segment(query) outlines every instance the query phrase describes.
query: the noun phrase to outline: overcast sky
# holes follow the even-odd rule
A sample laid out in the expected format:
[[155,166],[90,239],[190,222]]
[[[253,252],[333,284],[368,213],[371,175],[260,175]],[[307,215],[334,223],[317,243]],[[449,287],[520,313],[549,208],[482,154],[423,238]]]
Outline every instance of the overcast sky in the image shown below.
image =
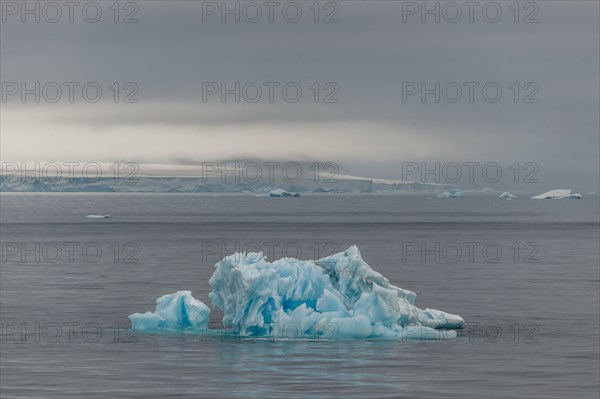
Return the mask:
[[[223,24],[219,12],[225,2],[165,1],[137,1],[134,6],[122,1],[117,24],[112,1],[97,1],[103,11],[98,23],[89,23],[82,17],[84,1],[74,10],[72,24],[65,6],[58,22],[54,8],[41,9],[39,24],[28,14],[22,15],[21,2],[3,2],[0,45],[2,90],[1,119],[1,160],[88,161],[128,161],[158,163],[189,163],[236,158],[315,160],[340,163],[355,175],[397,178],[401,162],[497,162],[503,165],[537,162],[542,187],[597,191],[599,175],[600,10],[598,2],[551,1],[521,2],[517,14],[512,1],[478,2],[471,16],[461,0],[440,10],[440,23],[435,23],[433,14],[421,15],[422,2],[354,1],[321,2],[316,24],[313,1],[297,1],[287,8],[286,19],[293,20],[299,7],[303,13],[296,24],[283,19],[283,4],[273,7],[273,23],[269,22],[269,9],[262,0],[244,8],[247,2],[240,2],[240,23],[231,14]],[[232,93],[222,102],[219,94],[206,94],[213,86],[202,82],[225,83],[229,88],[254,82],[262,88],[262,98],[253,104],[257,85],[250,84],[236,104]],[[83,99],[82,86],[93,81],[102,89],[102,98],[94,104]],[[30,89],[40,82],[40,103],[35,103],[33,93],[21,98],[23,81]],[[434,88],[440,82],[440,103],[429,93],[424,101],[415,89]],[[54,104],[55,86],[43,86],[52,81],[62,86],[62,97]],[[65,82],[78,82],[71,104]],[[256,18],[256,3],[263,15],[255,24],[244,20]],[[119,83],[119,103],[114,103],[115,82]],[[302,89],[300,100],[291,103],[297,87]],[[267,82],[275,82],[271,104]],[[94,7],[87,9],[87,19],[95,19]],[[129,93],[138,103],[122,102]],[[467,82],[474,82],[472,103]],[[122,23],[129,14],[138,23]],[[463,96],[454,103],[457,85]],[[337,19],[338,23],[323,23],[325,18]],[[498,86],[502,96],[494,102]],[[498,8],[503,13],[494,24]],[[281,88],[288,83],[286,98]]]

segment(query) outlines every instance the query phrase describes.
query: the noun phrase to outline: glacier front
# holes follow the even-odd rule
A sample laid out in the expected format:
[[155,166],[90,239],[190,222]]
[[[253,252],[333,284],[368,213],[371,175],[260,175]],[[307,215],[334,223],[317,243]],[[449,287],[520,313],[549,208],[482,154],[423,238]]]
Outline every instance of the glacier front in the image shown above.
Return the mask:
[[[372,269],[362,258],[357,246],[352,246],[345,251],[313,262],[287,258],[270,262],[260,253],[237,253],[226,257],[215,265],[216,269],[209,281],[212,288],[209,298],[215,307],[223,311],[223,325],[241,336],[297,338],[320,337],[329,339],[360,338],[450,339],[456,337],[456,332],[450,329],[462,328],[464,321],[460,316],[433,309],[419,309],[414,305],[416,293],[391,285],[388,279]],[[202,312],[196,312],[199,318],[181,323],[182,315],[190,313],[186,306],[186,299],[167,302],[178,306],[159,306],[167,295],[157,300],[157,312],[130,315],[131,323],[140,323],[145,330],[177,326],[189,328],[208,321],[208,315]],[[188,291],[184,297],[197,302]],[[204,309],[193,301],[195,307]]]

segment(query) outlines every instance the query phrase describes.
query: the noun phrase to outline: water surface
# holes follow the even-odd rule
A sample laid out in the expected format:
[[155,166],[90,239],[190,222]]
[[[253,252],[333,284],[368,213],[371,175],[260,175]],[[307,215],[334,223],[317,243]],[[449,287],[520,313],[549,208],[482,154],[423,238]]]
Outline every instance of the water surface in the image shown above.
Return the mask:
[[[272,198],[241,195],[151,194],[4,194],[0,195],[2,256],[0,287],[1,347],[1,397],[180,397],[281,398],[398,397],[597,398],[599,394],[599,199],[572,201],[499,200],[494,198],[428,199],[423,197],[331,195],[294,198]],[[221,336],[144,334],[127,335],[128,314],[153,309],[156,297],[185,288],[208,304],[209,280],[218,259],[236,250],[259,248],[272,260],[286,255],[312,259],[340,251],[353,244],[358,245],[365,260],[397,286],[418,292],[417,306],[441,309],[462,315],[468,324],[456,341],[437,342],[290,340],[239,340]],[[85,219],[86,214],[111,214],[111,219]],[[220,313],[213,310],[212,323],[219,323]]]

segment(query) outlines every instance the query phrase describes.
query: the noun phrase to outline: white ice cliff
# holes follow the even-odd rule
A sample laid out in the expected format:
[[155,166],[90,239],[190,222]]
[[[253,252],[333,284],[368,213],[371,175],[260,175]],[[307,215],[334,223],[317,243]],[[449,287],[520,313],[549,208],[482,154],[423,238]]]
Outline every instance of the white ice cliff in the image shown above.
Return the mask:
[[[421,310],[414,305],[416,293],[391,285],[388,280],[369,266],[362,258],[357,247],[353,246],[345,251],[313,262],[286,258],[269,263],[261,253],[236,254],[226,257],[216,265],[216,269],[209,282],[213,290],[209,295],[213,305],[223,311],[223,324],[243,336],[271,336],[293,338],[321,336],[329,339],[344,338],[391,338],[436,339],[454,338],[457,332],[446,329],[462,328],[464,321],[462,317],[432,309]],[[204,311],[204,304],[193,299],[189,292],[181,292],[159,298],[155,313],[137,314],[129,316],[133,323],[140,323],[143,329],[179,326],[192,327],[208,322],[208,313]],[[191,318],[187,300],[194,304],[193,309],[200,308]]]

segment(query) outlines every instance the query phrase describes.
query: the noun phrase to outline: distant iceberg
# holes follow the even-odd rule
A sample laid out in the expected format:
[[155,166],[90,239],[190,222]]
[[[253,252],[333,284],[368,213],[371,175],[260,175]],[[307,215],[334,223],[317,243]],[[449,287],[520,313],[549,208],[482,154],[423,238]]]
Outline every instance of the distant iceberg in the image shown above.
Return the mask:
[[91,215],[86,215],[86,218],[95,219],[99,219],[110,218],[110,215],[105,215],[89,214]]
[[458,198],[462,197],[462,191],[457,189],[452,189],[447,191],[446,191],[438,195],[437,197],[442,198]]
[[580,199],[582,198],[581,194],[576,193],[572,193],[572,189],[555,189],[539,195],[531,197],[533,199]]
[[499,198],[512,199],[517,198],[517,196],[509,192],[504,192],[497,197]]
[[300,194],[298,193],[294,193],[286,191],[282,189],[277,189],[270,191],[269,196],[272,197],[300,197]]
[[[226,257],[216,265],[216,269],[209,282],[213,290],[209,295],[213,305],[223,311],[223,325],[241,336],[298,338],[319,337],[330,339],[355,338],[422,339],[451,339],[456,337],[456,332],[449,329],[463,328],[464,320],[460,316],[433,309],[419,309],[414,305],[416,293],[391,285],[387,279],[375,271],[363,260],[357,247],[353,246],[345,251],[313,262],[286,258],[269,263],[261,253],[239,253]],[[175,326],[183,328],[193,328],[208,322],[209,312],[203,303],[194,299],[187,290],[158,298],[155,312],[137,313],[130,316],[131,321],[145,330],[171,329]]]

